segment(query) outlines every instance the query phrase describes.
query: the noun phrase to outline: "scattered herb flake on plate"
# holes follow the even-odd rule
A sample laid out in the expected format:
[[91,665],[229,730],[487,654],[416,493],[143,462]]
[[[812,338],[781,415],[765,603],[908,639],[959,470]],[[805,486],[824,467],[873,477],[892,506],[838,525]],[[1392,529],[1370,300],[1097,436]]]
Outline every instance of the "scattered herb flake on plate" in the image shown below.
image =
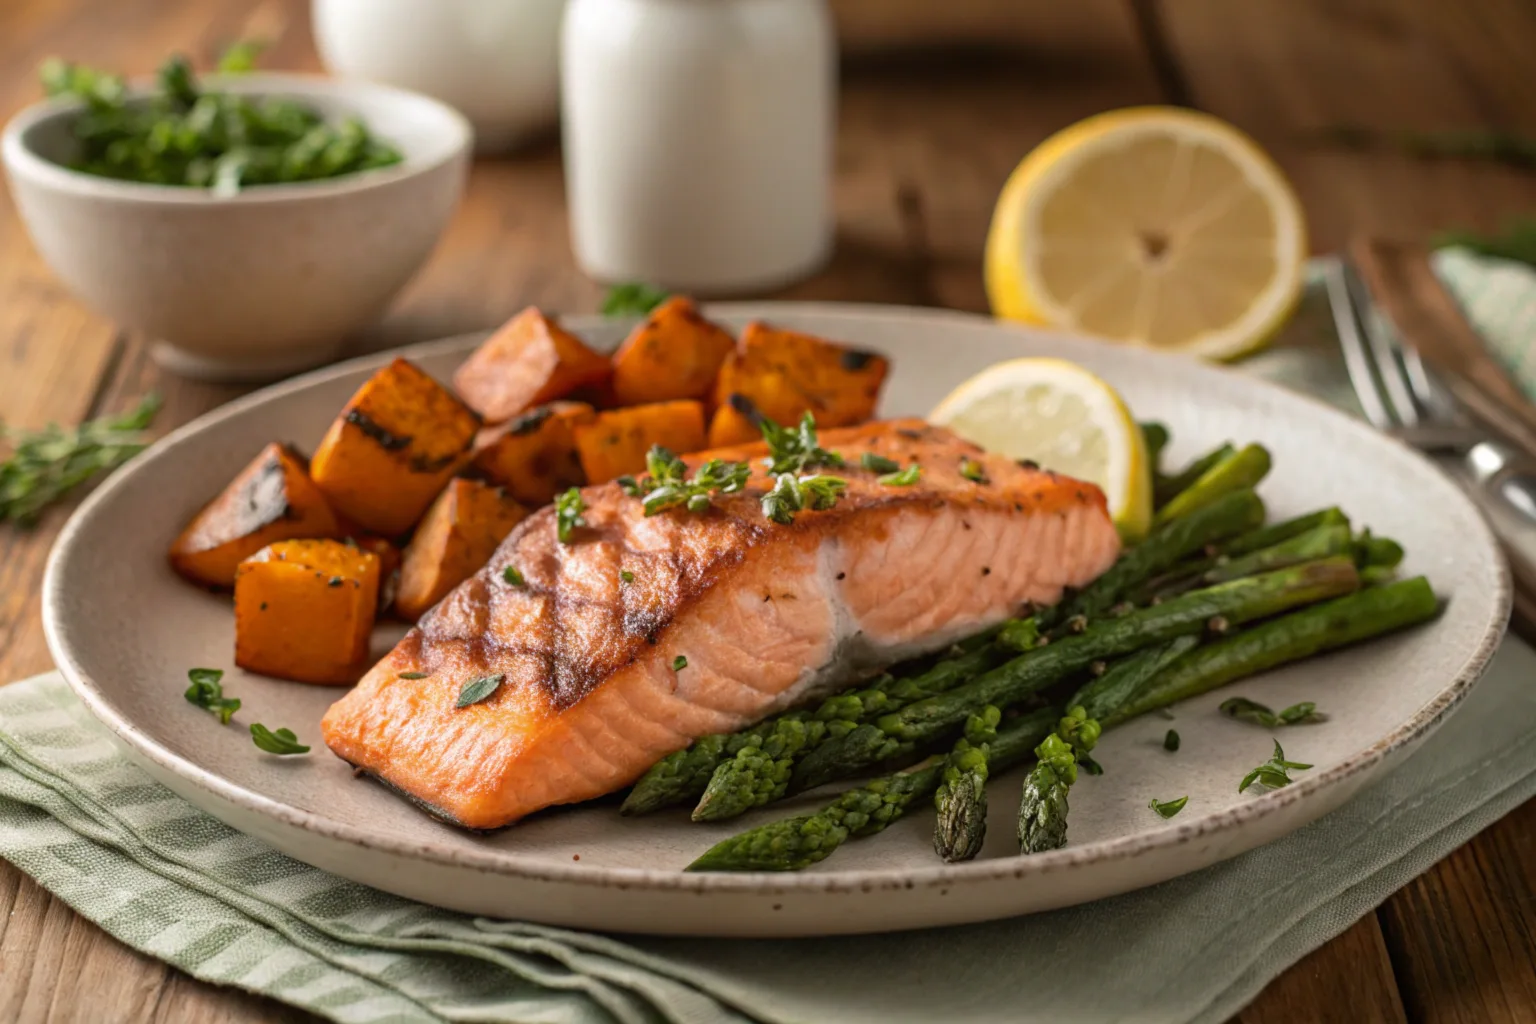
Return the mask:
[[308,753],[311,748],[298,742],[296,735],[291,729],[279,728],[274,731],[259,723],[254,723],[249,727],[254,744],[265,752],[280,756],[298,755]]
[[1189,799],[1187,795],[1170,801],[1160,801],[1154,798],[1149,804],[1150,808],[1165,819],[1170,819],[1179,813],[1185,806]]
[[192,668],[188,673],[190,684],[184,695],[187,701],[216,715],[222,724],[227,725],[236,711],[242,706],[239,698],[228,698],[223,695],[221,682],[224,671],[210,668]]

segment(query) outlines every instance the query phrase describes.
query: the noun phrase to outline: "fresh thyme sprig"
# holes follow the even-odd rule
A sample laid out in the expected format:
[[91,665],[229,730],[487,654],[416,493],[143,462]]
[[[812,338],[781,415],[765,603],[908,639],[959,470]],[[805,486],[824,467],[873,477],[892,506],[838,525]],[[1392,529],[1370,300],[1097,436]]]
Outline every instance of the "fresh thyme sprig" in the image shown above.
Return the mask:
[[796,513],[805,510],[824,510],[833,507],[847,489],[847,481],[841,478],[821,475],[798,476],[787,472],[775,476],[775,487],[761,498],[761,508],[766,518],[783,526],[793,523]]
[[557,497],[555,503],[556,524],[558,540],[564,544],[570,544],[574,530],[588,526],[583,514],[587,507],[578,488],[572,487]]
[[0,464],[0,522],[12,521],[22,526],[32,525],[43,510],[98,474],[116,468],[148,445],[150,439],[144,434],[162,405],[156,394],[148,394],[130,412],[122,416],[98,418],[71,430],[52,425],[38,431],[24,431],[0,427],[0,451],[8,445],[12,451]]
[[1269,788],[1278,788],[1288,785],[1292,782],[1287,770],[1306,770],[1312,768],[1311,764],[1288,761],[1279,742],[1275,740],[1273,754],[1270,760],[1254,769],[1244,776],[1239,787],[1240,793],[1256,783]]
[[706,511],[711,505],[713,495],[738,493],[745,488],[752,471],[748,463],[714,459],[707,460],[689,478],[686,465],[676,454],[661,446],[652,446],[647,455],[647,475],[637,480],[631,476],[619,477],[618,484],[628,495],[641,498],[645,517],[650,517],[671,508],[682,506],[695,513]]
[[799,474],[818,467],[840,468],[846,464],[842,456],[819,446],[816,423],[813,414],[807,410],[796,429],[782,427],[767,417],[759,417],[758,425],[769,448],[769,457],[766,461],[772,474],[794,473]]

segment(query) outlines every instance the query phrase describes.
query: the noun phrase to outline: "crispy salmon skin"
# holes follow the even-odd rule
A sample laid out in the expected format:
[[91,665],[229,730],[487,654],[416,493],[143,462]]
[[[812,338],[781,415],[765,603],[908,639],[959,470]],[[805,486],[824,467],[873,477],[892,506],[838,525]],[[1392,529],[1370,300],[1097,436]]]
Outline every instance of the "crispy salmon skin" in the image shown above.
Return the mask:
[[[1084,585],[1111,565],[1121,546],[1097,487],[986,454],[944,429],[907,419],[824,432],[821,445],[842,454],[848,466],[832,471],[849,481],[846,494],[829,510],[800,512],[789,526],[766,520],[759,501],[770,486],[759,444],[690,456],[690,469],[709,456],[753,460],[754,476],[745,492],[720,497],[702,514],[679,508],[646,518],[639,500],[612,483],[584,489],[586,525],[560,543],[552,506],[535,512],[512,532],[486,567],[447,596],[323,718],[323,738],[335,753],[454,822],[479,830],[499,827],[544,807],[589,799],[629,785],[660,758],[705,734],[736,730],[765,716],[868,675],[893,661],[934,651],[1037,603],[1056,602],[1064,587]],[[910,486],[883,484],[859,462],[865,452],[923,468]],[[499,676],[491,697],[460,709],[455,704],[466,682]]]

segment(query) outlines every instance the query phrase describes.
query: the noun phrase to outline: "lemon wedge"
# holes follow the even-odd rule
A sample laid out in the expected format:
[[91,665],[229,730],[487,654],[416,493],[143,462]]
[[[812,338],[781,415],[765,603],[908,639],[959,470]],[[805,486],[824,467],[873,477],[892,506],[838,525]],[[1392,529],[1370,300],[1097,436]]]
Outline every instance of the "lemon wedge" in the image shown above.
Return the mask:
[[1100,114],[1060,131],[1033,150],[1012,173],[997,203],[986,246],[985,280],[993,312],[1000,317],[1088,332],[1112,340],[1226,360],[1261,348],[1286,320],[1301,295],[1307,246],[1303,212],[1283,174],[1252,139],[1216,117],[1179,108],[1141,107]]
[[1118,393],[1102,380],[1072,362],[1048,358],[1022,358],[993,365],[954,389],[931,413],[928,421],[946,426],[974,444],[1012,458],[1034,460],[1042,467],[1096,484],[1105,492],[1111,516],[1127,541],[1144,537],[1152,520],[1152,480],[1142,432]]

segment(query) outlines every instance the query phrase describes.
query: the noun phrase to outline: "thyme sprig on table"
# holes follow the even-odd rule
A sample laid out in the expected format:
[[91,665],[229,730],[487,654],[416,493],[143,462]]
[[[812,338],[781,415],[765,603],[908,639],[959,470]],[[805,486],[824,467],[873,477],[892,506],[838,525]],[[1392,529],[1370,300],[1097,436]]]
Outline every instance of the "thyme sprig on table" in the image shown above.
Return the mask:
[[9,447],[9,453],[0,463],[0,523],[11,521],[23,527],[33,525],[43,510],[99,474],[116,468],[143,449],[150,441],[145,433],[161,406],[161,399],[151,392],[126,414],[92,420],[70,429],[52,425],[37,431],[26,431],[0,426],[0,455]]

